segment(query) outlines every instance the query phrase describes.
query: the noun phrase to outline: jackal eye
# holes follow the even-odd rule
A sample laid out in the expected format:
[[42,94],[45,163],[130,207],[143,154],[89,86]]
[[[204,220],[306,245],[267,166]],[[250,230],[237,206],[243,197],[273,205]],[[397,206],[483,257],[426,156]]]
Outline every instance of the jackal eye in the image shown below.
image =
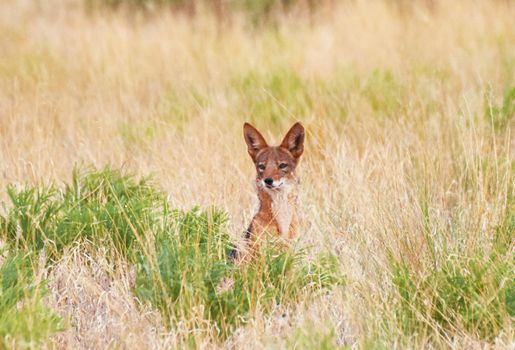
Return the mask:
[[284,163],[280,163],[279,165],[279,169],[284,169],[288,167],[288,164],[283,162]]
[[261,170],[265,170],[266,167],[265,164],[261,164],[263,163],[259,164],[258,165],[258,169]]

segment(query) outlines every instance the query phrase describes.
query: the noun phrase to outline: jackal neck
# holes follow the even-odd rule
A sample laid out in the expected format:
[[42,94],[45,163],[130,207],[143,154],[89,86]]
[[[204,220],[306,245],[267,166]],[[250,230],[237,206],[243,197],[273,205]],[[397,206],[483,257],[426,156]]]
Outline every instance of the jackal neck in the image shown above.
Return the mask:
[[258,188],[258,196],[260,201],[260,205],[258,215],[272,224],[271,227],[275,227],[280,235],[288,236],[292,222],[296,213],[296,203],[297,193],[296,183],[287,186],[279,191],[274,191],[263,188]]

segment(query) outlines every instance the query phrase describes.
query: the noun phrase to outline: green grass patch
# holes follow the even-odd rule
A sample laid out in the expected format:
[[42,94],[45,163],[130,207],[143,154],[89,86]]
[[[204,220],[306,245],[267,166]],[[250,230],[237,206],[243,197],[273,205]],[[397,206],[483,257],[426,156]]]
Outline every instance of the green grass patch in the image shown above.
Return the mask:
[[[5,216],[0,217],[0,235],[20,251],[45,251],[50,260],[57,260],[70,245],[86,241],[107,251],[108,256],[117,259],[122,258],[135,265],[137,273],[135,293],[142,301],[151,303],[162,313],[166,326],[173,327],[179,323],[186,324],[189,329],[204,329],[206,323],[216,328],[216,336],[226,337],[238,326],[244,324],[257,309],[267,313],[278,304],[293,305],[299,298],[330,287],[341,282],[334,257],[324,256],[309,260],[305,251],[289,251],[266,244],[253,262],[238,268],[227,259],[232,248],[227,229],[227,214],[217,209],[183,211],[170,209],[165,194],[148,179],[137,180],[119,170],[107,168],[99,171],[74,171],[71,183],[61,188],[54,186],[28,186],[22,189],[8,188],[10,202]],[[233,279],[234,287],[222,293],[216,290],[223,278]]]
[[0,264],[0,348],[14,348],[39,347],[48,341],[49,336],[63,328],[61,319],[50,310],[43,305],[42,300],[46,292],[44,283],[37,282],[34,275],[33,256],[31,252],[18,252],[5,250],[0,252],[3,260]]
[[515,314],[515,275],[513,269],[513,260],[508,256],[486,258],[481,254],[471,257],[465,257],[454,255],[449,255],[445,262],[437,270],[427,270],[424,276],[420,276],[413,272],[407,264],[399,263],[394,263],[392,267],[394,285],[398,293],[398,303],[396,311],[396,318],[403,333],[410,335],[416,333],[421,334],[430,327],[436,325],[440,331],[448,335],[454,334],[456,329],[463,329],[475,338],[483,340],[492,340],[503,328]]
[[55,186],[28,186],[22,189],[7,188],[10,201],[6,216],[0,219],[0,234],[19,247],[38,250],[45,248],[51,257],[58,258],[66,247],[77,241],[84,240],[92,242],[99,246],[113,247],[112,251],[125,256],[132,253],[135,242],[139,239],[144,239],[147,233],[155,230],[162,224],[163,216],[167,206],[164,194],[157,190],[148,179],[136,180],[120,171],[107,168],[100,171],[75,171],[71,182],[62,189]]
[[242,100],[241,106],[245,106],[245,111],[241,112],[249,116],[251,122],[261,121],[265,120],[274,125],[280,125],[286,121],[289,123],[292,118],[303,119],[312,109],[313,103],[308,82],[305,81],[290,69],[283,68],[279,68],[269,72],[263,73],[255,71],[251,71],[241,77],[238,77],[233,80],[232,85]]
[[[219,335],[225,339],[236,327],[245,323],[257,308],[266,313],[270,312],[276,305],[292,305],[303,295],[327,288],[342,281],[337,272],[337,263],[334,258],[328,256],[309,261],[304,252],[285,251],[276,247],[272,242],[263,247],[260,254],[250,263],[239,268],[228,262],[227,258],[232,247],[225,226],[225,213],[215,210],[204,212],[195,209],[189,212],[173,211],[172,216],[175,222],[173,229],[163,231],[156,236],[154,254],[151,258],[143,257],[138,269],[136,293],[141,299],[149,301],[160,310],[166,322],[171,325],[182,320],[196,320],[189,326],[198,330],[207,319],[215,326]],[[223,279],[230,279],[233,283],[232,288],[222,292],[216,291]]]
[[367,79],[362,89],[362,95],[366,98],[374,112],[382,114],[389,117],[395,117],[401,105],[403,92],[403,87],[397,80],[394,75],[390,70],[383,70],[375,69]]

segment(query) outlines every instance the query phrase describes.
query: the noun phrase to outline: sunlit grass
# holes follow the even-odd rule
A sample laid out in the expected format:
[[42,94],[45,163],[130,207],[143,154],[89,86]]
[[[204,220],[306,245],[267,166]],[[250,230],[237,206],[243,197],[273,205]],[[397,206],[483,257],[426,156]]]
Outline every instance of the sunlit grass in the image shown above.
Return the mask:
[[[263,312],[270,312],[276,305],[293,306],[300,297],[307,298],[310,293],[344,282],[337,270],[337,263],[334,257],[328,256],[308,262],[305,252],[284,251],[271,244],[248,266],[240,267],[234,265],[228,257],[234,246],[227,232],[225,212],[213,209],[206,211],[194,208],[186,212],[169,208],[165,195],[147,179],[138,180],[117,170],[106,168],[100,171],[74,171],[72,182],[63,188],[53,187],[30,187],[17,191],[8,189],[11,202],[6,217],[0,217],[0,236],[19,251],[29,254],[19,262],[35,263],[34,251],[47,255],[51,261],[58,261],[66,250],[77,244],[90,243],[94,247],[102,247],[110,260],[121,259],[134,266],[136,272],[135,293],[143,303],[149,301],[160,311],[167,328],[191,319],[189,327],[202,329],[208,322],[216,326],[215,337],[227,338],[237,326],[245,323],[253,310],[258,308]],[[6,284],[10,287],[16,281],[16,292],[6,291],[4,298],[27,287],[30,293],[32,280],[19,279],[15,274],[22,265],[16,265],[17,260],[10,259],[5,262]],[[217,290],[224,279],[231,279],[234,285],[223,292]],[[6,336],[21,331],[7,327]],[[41,331],[44,335],[52,332],[50,327]],[[12,306],[18,300],[5,299]],[[191,343],[187,336],[183,341]]]
[[[513,156],[515,41],[513,2],[502,1],[378,1],[326,2],[310,13],[305,2],[284,9],[277,1],[268,14],[264,2],[229,4],[230,15],[222,23],[208,6],[198,6],[194,15],[177,5],[161,7],[145,0],[147,9],[132,11],[139,6],[86,8],[81,0],[35,3],[17,0],[0,4],[0,156],[1,240],[14,252],[47,252],[42,269],[48,276],[49,292],[41,299],[67,322],[66,337],[59,333],[50,340],[60,347],[87,347],[93,338],[98,346],[127,348],[153,340],[154,347],[201,347],[265,348],[269,347],[462,348],[509,347],[513,340],[513,254],[515,162]],[[252,264],[237,270],[225,261],[226,249],[237,242],[252,216],[255,197],[251,182],[255,174],[241,134],[244,120],[255,124],[271,143],[279,141],[289,126],[299,119],[306,126],[306,150],[299,168],[299,202],[300,234],[291,251],[270,250]],[[213,287],[225,275],[233,279],[236,287],[225,294],[215,294]],[[345,287],[323,282],[336,271],[345,278]],[[69,179],[77,164],[91,164],[90,172],[78,172]],[[184,235],[189,224],[193,235]],[[129,326],[119,328],[120,318]],[[122,166],[127,172],[112,171]]]

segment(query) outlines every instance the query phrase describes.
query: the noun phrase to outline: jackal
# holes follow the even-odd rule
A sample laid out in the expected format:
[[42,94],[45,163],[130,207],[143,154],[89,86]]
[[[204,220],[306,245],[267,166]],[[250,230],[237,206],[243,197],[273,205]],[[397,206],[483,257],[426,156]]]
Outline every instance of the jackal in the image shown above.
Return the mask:
[[275,235],[282,240],[288,241],[296,236],[298,222],[296,210],[298,179],[295,172],[304,149],[304,128],[298,121],[290,129],[279,146],[269,146],[259,131],[250,124],[245,123],[243,128],[245,141],[248,147],[248,152],[255,165],[257,173],[255,184],[259,200],[259,207],[244,235],[246,249],[241,252],[234,250],[231,254],[231,259],[237,263],[248,260],[253,254],[257,245],[265,233]]

